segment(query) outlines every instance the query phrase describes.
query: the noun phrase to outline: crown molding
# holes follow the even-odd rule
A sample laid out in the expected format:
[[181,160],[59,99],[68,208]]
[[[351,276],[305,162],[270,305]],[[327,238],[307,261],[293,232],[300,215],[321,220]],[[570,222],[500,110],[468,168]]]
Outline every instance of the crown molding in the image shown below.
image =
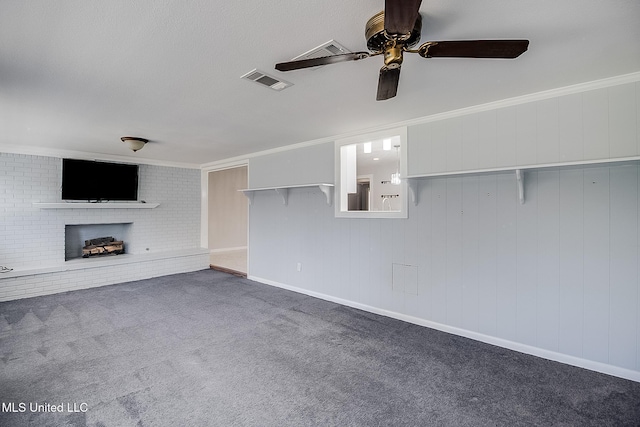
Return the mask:
[[85,152],[70,150],[55,149],[33,146],[24,146],[13,144],[0,144],[0,152],[15,154],[49,157],[60,158],[69,158],[85,160],[97,160],[150,165],[168,167],[195,169],[200,169],[200,164],[174,162],[138,157],[133,158],[126,156],[111,155],[102,153]]
[[408,126],[443,120],[455,117],[492,110],[544,100],[574,94],[626,84],[640,81],[640,72],[637,72],[628,74],[572,85],[505,99],[449,111],[401,122],[402,125]]

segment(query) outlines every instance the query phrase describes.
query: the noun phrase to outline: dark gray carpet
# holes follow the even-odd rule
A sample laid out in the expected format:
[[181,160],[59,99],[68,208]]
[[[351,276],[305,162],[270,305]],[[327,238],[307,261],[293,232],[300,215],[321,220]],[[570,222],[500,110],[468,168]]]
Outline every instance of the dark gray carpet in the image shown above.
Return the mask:
[[[264,285],[216,271],[203,271],[16,301],[0,303],[0,426],[261,426],[516,426],[520,425],[611,426],[640,425],[640,384],[556,363]],[[62,405],[63,413],[31,411],[32,404]],[[24,412],[9,412],[12,402],[16,411],[24,404]]]

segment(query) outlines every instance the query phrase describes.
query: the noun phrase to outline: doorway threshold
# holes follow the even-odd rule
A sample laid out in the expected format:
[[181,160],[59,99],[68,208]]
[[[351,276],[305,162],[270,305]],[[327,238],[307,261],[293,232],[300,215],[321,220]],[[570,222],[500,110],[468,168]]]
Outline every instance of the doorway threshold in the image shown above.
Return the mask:
[[231,269],[226,267],[218,266],[211,264],[210,265],[210,269],[230,274],[238,277],[247,278],[247,274],[243,272]]

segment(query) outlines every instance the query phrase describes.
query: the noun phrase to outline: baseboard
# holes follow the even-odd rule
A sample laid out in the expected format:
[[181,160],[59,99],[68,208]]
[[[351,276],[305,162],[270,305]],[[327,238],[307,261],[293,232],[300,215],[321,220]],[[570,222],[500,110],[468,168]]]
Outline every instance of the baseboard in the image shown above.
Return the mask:
[[640,383],[640,372],[607,364],[552,351],[512,341],[475,332],[388,310],[379,308],[321,293],[250,275],[248,279],[261,283],[284,289],[289,290],[354,308],[437,330],[523,353],[605,374],[614,376]]

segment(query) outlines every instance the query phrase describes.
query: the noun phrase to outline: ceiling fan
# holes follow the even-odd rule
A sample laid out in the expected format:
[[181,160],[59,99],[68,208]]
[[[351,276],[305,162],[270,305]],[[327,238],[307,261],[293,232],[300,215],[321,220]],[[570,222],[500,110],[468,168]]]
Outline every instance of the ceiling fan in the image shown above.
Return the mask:
[[424,58],[450,57],[471,58],[490,58],[513,59],[527,51],[529,40],[473,40],[451,41],[429,41],[421,45],[416,49],[412,49],[420,39],[422,20],[419,11],[422,0],[385,0],[385,10],[378,13],[368,20],[365,30],[368,52],[357,52],[278,63],[275,68],[280,71],[288,71],[355,60],[359,60],[378,55],[384,55],[384,65],[380,70],[376,101],[385,100],[396,96],[404,53],[417,53]]

